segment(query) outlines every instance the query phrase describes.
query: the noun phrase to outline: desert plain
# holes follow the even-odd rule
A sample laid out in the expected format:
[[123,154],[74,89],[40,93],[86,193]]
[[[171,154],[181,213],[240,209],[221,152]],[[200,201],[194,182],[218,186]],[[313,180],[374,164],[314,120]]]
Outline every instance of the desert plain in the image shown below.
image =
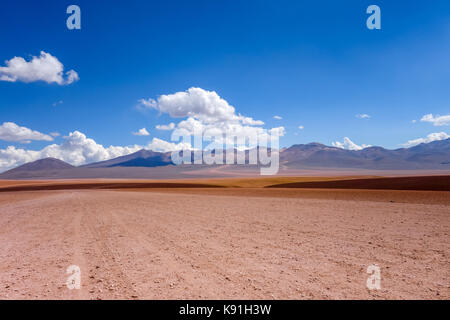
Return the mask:
[[[450,299],[450,293],[450,176],[420,177],[405,179],[345,176],[341,177],[302,177],[159,180],[104,180],[0,181],[0,299]],[[71,290],[66,286],[67,268],[72,265],[80,266],[81,288]],[[370,291],[366,285],[368,277],[367,268],[372,265],[379,265],[381,289]]]

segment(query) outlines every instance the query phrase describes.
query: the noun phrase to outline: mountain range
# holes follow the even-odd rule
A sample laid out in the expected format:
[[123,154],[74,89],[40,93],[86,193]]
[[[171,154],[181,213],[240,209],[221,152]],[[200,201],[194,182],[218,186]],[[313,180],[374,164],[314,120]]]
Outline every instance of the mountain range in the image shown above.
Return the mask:
[[[280,150],[280,171],[311,170],[331,169],[340,170],[444,170],[450,171],[450,139],[419,144],[413,147],[390,150],[379,147],[370,147],[360,150],[347,150],[318,143],[300,144]],[[135,153],[105,161],[98,162],[76,167],[57,159],[51,158],[42,159],[23,165],[0,174],[0,179],[20,179],[91,178],[159,178],[179,177],[186,174],[191,177],[198,175],[202,176],[202,170],[206,172],[213,170],[217,173],[223,168],[235,170],[236,174],[258,166],[240,165],[216,165],[212,166],[202,165],[173,165],[170,152],[162,153],[143,149]],[[245,151],[248,160],[249,151]],[[194,158],[193,152],[190,159]]]

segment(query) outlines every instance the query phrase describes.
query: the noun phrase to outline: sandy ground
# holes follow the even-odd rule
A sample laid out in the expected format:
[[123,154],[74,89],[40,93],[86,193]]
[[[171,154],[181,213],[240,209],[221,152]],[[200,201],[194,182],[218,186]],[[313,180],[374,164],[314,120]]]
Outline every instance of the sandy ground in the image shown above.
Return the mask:
[[259,176],[234,178],[213,178],[191,179],[69,179],[47,180],[0,180],[0,190],[13,187],[46,186],[84,185],[113,184],[159,184],[163,183],[172,184],[176,183],[185,184],[205,184],[226,187],[245,187],[249,188],[256,187],[264,187],[272,185],[285,183],[304,182],[340,180],[370,178],[378,176],[374,176],[349,175],[347,176],[329,176],[325,177],[319,176],[297,176],[281,177],[277,176],[263,177]]
[[[385,195],[372,201],[363,191],[351,191],[362,196],[349,196],[336,198],[337,191],[289,191],[305,193],[303,197],[279,197],[281,191],[264,189],[246,189],[238,190],[229,189],[223,194],[220,190],[132,191],[81,190],[16,192],[0,193],[0,299],[279,299],[450,299],[450,236],[450,206],[439,192],[392,192],[395,202]],[[367,266],[377,264],[381,269],[381,290],[370,291],[366,288]],[[77,264],[81,269],[81,290],[69,290],[65,284],[67,278],[66,267]],[[429,199],[435,195],[441,202],[417,201],[410,203],[407,199]]]
[[158,188],[162,189],[183,188],[275,188],[291,189],[296,188],[334,189],[407,190],[436,191],[450,191],[450,175],[442,175],[387,177],[373,176],[332,176],[328,177],[314,176],[281,177],[277,176],[265,177],[255,177],[195,179],[73,179],[43,180],[0,180],[0,192],[12,192],[42,190],[103,189],[153,189]]

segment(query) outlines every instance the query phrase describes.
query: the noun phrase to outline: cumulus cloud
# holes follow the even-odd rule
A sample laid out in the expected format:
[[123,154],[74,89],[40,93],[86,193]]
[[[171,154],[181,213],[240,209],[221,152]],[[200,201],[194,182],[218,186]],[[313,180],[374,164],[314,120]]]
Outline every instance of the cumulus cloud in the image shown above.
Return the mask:
[[[185,118],[177,124],[171,124],[167,126],[157,126],[156,128],[160,130],[176,130],[177,134],[184,135],[197,136],[206,134],[216,138],[225,133],[240,137],[250,137],[257,136],[260,140],[267,138],[269,134],[281,137],[285,134],[284,127],[279,127],[268,130],[261,127],[265,122],[236,113],[235,108],[213,91],[208,91],[201,88],[191,88],[185,91],[167,95],[162,95],[156,99],[143,99],[139,100],[139,105],[143,108],[148,110],[152,109],[157,110],[161,113],[167,113],[173,118]],[[224,143],[233,145],[235,141],[224,141]],[[215,139],[216,142],[220,143],[220,139]]]
[[303,127],[305,126],[302,125],[298,126],[299,131],[300,130],[303,130],[305,128]]
[[157,109],[157,105],[155,100],[150,98],[151,99],[139,99],[138,102],[138,108],[142,109],[140,110],[153,109]]
[[136,132],[132,132],[133,135],[140,136],[149,136],[150,134],[147,130],[146,128],[142,128],[140,129]]
[[26,163],[49,157],[56,158],[76,166],[94,162],[102,161],[133,153],[145,148],[146,149],[161,152],[166,152],[180,150],[188,150],[192,149],[190,143],[174,143],[155,138],[145,146],[138,145],[126,146],[113,146],[105,147],[78,131],[73,131],[68,136],[64,136],[62,144],[52,144],[47,146],[40,150],[27,150],[23,148],[18,148],[14,146],[9,146],[4,149],[0,149],[0,172],[7,170]]
[[41,158],[39,151],[26,150],[22,148],[17,148],[13,146],[9,146],[5,149],[0,149],[0,172],[4,171],[25,163],[37,160]]
[[364,145],[366,144],[360,145],[355,144],[352,140],[347,137],[344,137],[344,141],[343,142],[335,141],[337,142],[332,142],[332,145],[335,147],[348,150],[353,150],[355,151],[364,149],[370,147],[370,145]]
[[31,140],[47,141],[51,141],[54,139],[50,135],[44,134],[37,131],[32,130],[28,128],[20,126],[12,122],[4,122],[0,127],[0,140],[18,142],[28,142]]
[[[212,124],[206,124],[199,120],[190,117],[180,122],[175,130],[176,133],[181,136],[193,136],[214,137],[213,140],[219,144],[225,144],[225,147],[235,146],[235,142],[234,137],[241,138],[245,138],[258,139],[259,142],[264,141],[269,141],[270,136],[274,136],[281,137],[285,135],[285,131],[284,127],[280,127],[272,128],[268,130],[264,128],[253,126],[243,125],[240,123],[236,123],[220,122]],[[226,133],[226,137],[222,136]]]
[[161,130],[167,130],[169,131],[174,129],[176,125],[174,124],[176,123],[171,123],[167,125],[156,125],[156,129]]
[[438,115],[434,116],[433,114],[427,114],[422,117],[420,121],[424,122],[428,122],[433,124],[435,126],[445,126],[450,125],[450,115],[446,115],[442,116]]
[[419,139],[410,140],[402,145],[405,147],[412,147],[418,145],[422,143],[427,143],[435,141],[444,140],[449,139],[450,137],[447,133],[443,132],[438,132],[440,133],[432,133],[428,135],[424,138],[417,138]]
[[367,119],[371,118],[371,116],[367,114],[357,114],[356,117],[360,119]]
[[285,128],[283,127],[275,127],[277,128],[273,128],[267,131],[271,134],[269,135],[271,135],[280,137],[285,135]]
[[277,120],[282,120],[283,118],[281,116],[275,115],[273,118]]
[[139,100],[140,104],[144,107],[156,109],[162,113],[166,113],[175,118],[182,118],[191,117],[199,120],[205,123],[232,122],[241,122],[247,125],[263,125],[264,122],[240,115],[235,114],[235,108],[229,104],[226,100],[222,99],[216,92],[193,87],[185,91],[167,95],[161,95],[157,100],[151,99],[143,99]]
[[77,72],[73,70],[69,70],[66,74],[67,77],[65,81],[65,84],[70,84],[79,80],[79,76]]
[[147,149],[160,152],[167,152],[181,150],[191,150],[192,148],[190,143],[185,143],[181,142],[177,144],[177,143],[168,142],[157,138],[153,138],[152,142],[151,142],[146,146],[146,150]]
[[40,150],[26,150],[22,148],[17,148],[13,146],[9,146],[5,149],[0,149],[0,170],[6,170],[24,163],[44,158],[51,157],[65,161],[73,165],[81,165],[87,163],[106,160],[132,153],[143,148],[137,145],[124,147],[120,146],[113,146],[105,147],[97,143],[92,139],[88,138],[82,133],[78,131],[74,131],[67,136],[63,137],[63,142],[60,144],[55,144],[49,145]]
[[38,81],[43,81],[49,83],[56,83],[59,85],[67,85],[79,80],[78,72],[71,70],[64,73],[64,66],[57,58],[48,53],[41,51],[39,56],[33,56],[30,61],[26,61],[23,57],[15,57],[9,60],[5,61],[6,66],[0,67],[0,81],[14,82],[19,81],[27,83]]
[[120,146],[110,146],[106,148],[100,144],[96,143],[93,139],[85,137],[87,136],[79,131],[75,131],[63,138],[62,144],[58,145],[56,144],[50,145],[41,150],[41,158],[50,157],[54,157],[75,165],[80,165],[91,162],[106,160],[135,152],[141,149],[142,147],[137,145],[124,147]]

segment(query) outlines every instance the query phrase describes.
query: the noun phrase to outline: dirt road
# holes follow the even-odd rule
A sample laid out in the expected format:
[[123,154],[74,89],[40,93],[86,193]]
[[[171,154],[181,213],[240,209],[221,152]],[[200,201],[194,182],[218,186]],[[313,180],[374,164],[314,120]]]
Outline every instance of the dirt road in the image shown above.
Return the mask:
[[[411,299],[450,299],[450,206],[445,204],[396,203],[391,202],[296,198],[250,196],[253,191],[247,190],[248,197],[228,195],[151,191],[68,190],[7,193],[0,194],[0,298],[7,299],[237,299]],[[370,291],[366,288],[367,266],[377,264],[381,269],[381,290]],[[65,284],[67,278],[66,267],[77,264],[81,270],[81,290],[69,290]]]

